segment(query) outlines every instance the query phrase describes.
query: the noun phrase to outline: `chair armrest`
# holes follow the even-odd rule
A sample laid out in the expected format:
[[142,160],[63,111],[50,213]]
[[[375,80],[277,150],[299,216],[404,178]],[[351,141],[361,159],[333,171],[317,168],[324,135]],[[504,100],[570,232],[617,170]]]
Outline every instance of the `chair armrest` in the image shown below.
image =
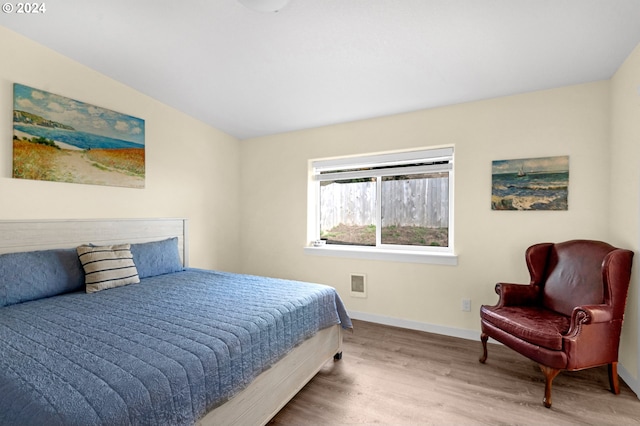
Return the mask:
[[531,285],[504,283],[496,283],[495,290],[499,297],[498,306],[502,307],[507,306],[527,306],[536,305],[539,300],[539,287]]
[[601,304],[595,305],[586,305],[575,307],[573,311],[571,320],[572,324],[579,321],[583,324],[599,323],[612,321],[613,317],[612,306]]
[[572,312],[570,326],[566,336],[578,336],[580,329],[583,325],[602,323],[610,323],[613,319],[613,311],[611,306],[602,304],[595,305],[586,305],[575,307]]

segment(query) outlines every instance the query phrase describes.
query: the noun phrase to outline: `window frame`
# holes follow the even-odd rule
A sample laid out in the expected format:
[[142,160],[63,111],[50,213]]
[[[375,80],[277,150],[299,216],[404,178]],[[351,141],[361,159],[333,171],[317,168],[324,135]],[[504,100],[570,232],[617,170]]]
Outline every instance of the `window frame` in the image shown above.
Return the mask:
[[[454,251],[454,178],[455,174],[453,145],[440,147],[424,148],[410,150],[310,160],[308,173],[307,245],[304,250],[307,254],[368,259],[453,265],[457,265],[457,257]],[[427,172],[448,172],[448,247],[418,246],[382,244],[380,236],[382,220],[380,213],[382,175],[393,176],[404,174],[429,173]],[[320,239],[320,181],[347,179],[376,176],[376,243],[381,242],[375,246],[364,246],[314,243]],[[384,172],[343,170],[372,167],[384,168]],[[423,164],[419,167],[411,166],[415,164]]]

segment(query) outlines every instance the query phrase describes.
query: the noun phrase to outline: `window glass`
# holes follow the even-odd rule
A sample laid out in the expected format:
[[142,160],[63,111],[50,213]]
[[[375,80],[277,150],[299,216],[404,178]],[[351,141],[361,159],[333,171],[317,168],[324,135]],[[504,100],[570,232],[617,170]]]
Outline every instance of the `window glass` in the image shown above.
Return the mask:
[[347,180],[329,181],[320,182],[320,237],[329,244],[376,246],[376,178]]
[[433,173],[429,174],[401,175],[383,177],[381,185],[381,243],[395,245],[424,246],[448,247],[449,191],[448,173]]

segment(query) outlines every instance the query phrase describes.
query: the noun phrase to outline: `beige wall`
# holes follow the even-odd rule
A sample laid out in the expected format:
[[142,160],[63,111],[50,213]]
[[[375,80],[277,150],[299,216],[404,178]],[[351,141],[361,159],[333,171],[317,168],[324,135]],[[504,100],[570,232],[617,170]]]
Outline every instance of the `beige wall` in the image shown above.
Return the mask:
[[635,380],[635,390],[640,392],[640,344],[639,340],[640,328],[639,307],[640,301],[638,264],[639,265],[638,251],[640,244],[639,238],[640,210],[639,202],[640,198],[640,44],[627,59],[612,79],[611,89],[612,109],[611,165],[610,218],[610,238],[612,243],[629,248],[635,251],[634,267],[624,324],[620,358],[621,363]]
[[[239,269],[238,234],[238,199],[236,182],[239,177],[239,147],[236,139],[185,115],[0,26],[0,104],[0,165],[0,219],[65,218],[185,217],[189,219],[190,233],[190,260],[192,266],[233,270]],[[146,134],[146,188],[139,189],[12,179],[12,131],[13,87],[14,82],[37,88],[144,119]]]
[[[528,282],[528,275],[524,262],[524,251],[531,243],[579,238],[607,239],[609,174],[607,165],[609,134],[609,82],[605,81],[387,117],[243,141],[241,146],[242,170],[241,208],[243,268],[244,272],[316,281],[335,286],[342,295],[349,310],[390,319],[479,332],[478,307],[484,303],[493,303],[498,299],[492,288],[497,281]],[[455,144],[455,250],[459,257],[459,266],[452,266],[316,257],[302,253],[306,238],[307,163],[309,159],[434,145]],[[491,211],[491,160],[570,155],[569,211],[556,212],[528,211]],[[368,299],[351,298],[348,291],[349,273],[366,273],[368,282]],[[462,297],[472,298],[472,313],[461,312]]]

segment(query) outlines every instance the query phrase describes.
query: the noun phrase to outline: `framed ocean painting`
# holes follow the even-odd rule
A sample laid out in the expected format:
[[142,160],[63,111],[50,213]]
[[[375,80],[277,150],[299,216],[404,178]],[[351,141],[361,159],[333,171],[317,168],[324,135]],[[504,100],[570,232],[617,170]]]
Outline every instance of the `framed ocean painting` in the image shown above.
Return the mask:
[[568,210],[569,162],[569,156],[557,156],[555,157],[548,157],[524,159],[498,160],[492,162],[492,195],[491,204],[492,210]]
[[144,120],[30,87],[14,83],[13,135],[13,178],[138,188],[145,188],[145,124]]

